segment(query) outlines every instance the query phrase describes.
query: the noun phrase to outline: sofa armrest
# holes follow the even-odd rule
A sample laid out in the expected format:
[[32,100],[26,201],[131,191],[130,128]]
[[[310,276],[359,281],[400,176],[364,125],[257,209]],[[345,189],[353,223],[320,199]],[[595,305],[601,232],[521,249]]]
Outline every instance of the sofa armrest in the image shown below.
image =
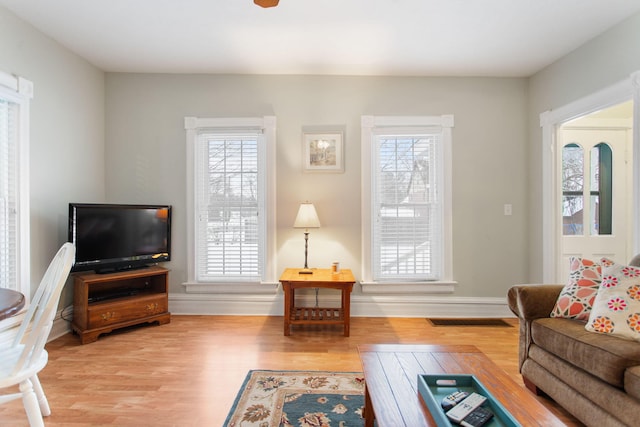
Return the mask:
[[511,287],[508,292],[508,305],[512,312],[521,319],[527,321],[548,317],[553,309],[563,287],[563,285],[554,285],[532,284],[530,285],[516,285]]
[[508,305],[511,310],[519,319],[519,366],[520,372],[525,361],[528,357],[529,350],[532,344],[531,325],[534,320],[549,317],[564,285],[527,284],[529,285],[516,285],[511,287],[508,292]]

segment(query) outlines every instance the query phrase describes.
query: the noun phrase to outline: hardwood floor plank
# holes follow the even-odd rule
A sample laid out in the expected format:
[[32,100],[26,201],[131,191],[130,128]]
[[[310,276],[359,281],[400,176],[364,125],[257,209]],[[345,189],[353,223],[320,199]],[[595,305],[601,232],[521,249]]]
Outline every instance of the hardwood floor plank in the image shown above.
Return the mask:
[[[517,368],[518,335],[517,320],[507,319],[514,327],[478,326],[470,327],[460,326],[434,327],[425,318],[351,318],[351,337],[343,337],[341,326],[293,326],[291,336],[283,336],[283,318],[259,316],[172,316],[171,323],[160,326],[140,326],[103,336],[95,343],[81,345],[77,336],[68,334],[47,344],[49,363],[40,376],[53,413],[44,420],[48,427],[79,427],[100,425],[135,426],[221,426],[247,374],[250,369],[362,371],[356,346],[364,344],[394,344],[475,345],[525,389]],[[0,405],[0,426],[21,427],[28,425],[21,401]],[[569,426],[581,426],[576,420],[543,396],[537,398]]]

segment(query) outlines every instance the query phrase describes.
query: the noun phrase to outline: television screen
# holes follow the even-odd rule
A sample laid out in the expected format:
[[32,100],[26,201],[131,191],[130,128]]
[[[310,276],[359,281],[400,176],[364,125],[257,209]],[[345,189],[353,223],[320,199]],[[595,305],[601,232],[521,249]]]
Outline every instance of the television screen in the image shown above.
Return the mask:
[[93,204],[69,203],[69,241],[76,245],[76,257],[73,271],[92,270],[99,272],[106,272],[143,267],[147,265],[170,260],[171,244],[171,206],[151,205]]

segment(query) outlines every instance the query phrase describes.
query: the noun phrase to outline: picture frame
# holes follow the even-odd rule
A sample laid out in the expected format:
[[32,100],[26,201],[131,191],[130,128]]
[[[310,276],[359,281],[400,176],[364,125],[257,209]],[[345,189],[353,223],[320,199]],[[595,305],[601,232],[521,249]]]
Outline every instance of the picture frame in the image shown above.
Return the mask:
[[344,173],[344,131],[340,130],[322,131],[303,131],[303,136],[302,140],[303,144],[303,172]]

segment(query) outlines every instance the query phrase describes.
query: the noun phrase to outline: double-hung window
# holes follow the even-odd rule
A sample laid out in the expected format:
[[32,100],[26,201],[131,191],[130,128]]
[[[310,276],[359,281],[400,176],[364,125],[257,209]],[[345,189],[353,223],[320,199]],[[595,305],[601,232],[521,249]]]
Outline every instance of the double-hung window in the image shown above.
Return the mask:
[[28,300],[30,293],[29,266],[29,194],[28,179],[29,119],[29,104],[32,94],[33,86],[30,81],[0,72],[0,287],[12,289],[22,292]]
[[273,208],[274,184],[275,117],[236,119],[209,119],[186,117],[185,124],[187,131],[189,183],[190,234],[189,245],[189,281],[193,283],[256,283],[273,280],[273,224],[275,212]]
[[362,118],[363,228],[363,277],[365,282],[383,283],[434,282],[451,280],[451,130],[453,123],[453,116],[421,117],[394,117],[366,116]]

